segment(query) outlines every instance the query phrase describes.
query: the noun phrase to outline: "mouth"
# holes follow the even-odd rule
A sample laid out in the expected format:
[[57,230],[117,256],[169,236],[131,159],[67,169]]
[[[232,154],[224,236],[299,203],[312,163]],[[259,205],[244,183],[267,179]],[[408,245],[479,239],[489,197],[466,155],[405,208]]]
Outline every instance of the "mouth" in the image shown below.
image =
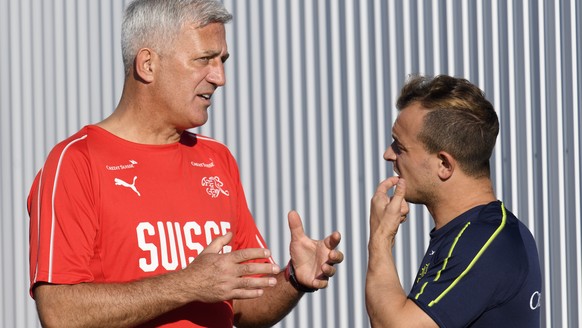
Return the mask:
[[201,93],[196,95],[202,105],[206,107],[207,107],[211,106],[212,102],[211,104],[212,93]]
[[397,174],[395,175],[401,176],[398,168],[396,165],[393,165],[393,171]]
[[207,93],[205,94],[199,94],[198,96],[204,99],[205,100],[210,101],[211,97],[212,97],[212,93]]

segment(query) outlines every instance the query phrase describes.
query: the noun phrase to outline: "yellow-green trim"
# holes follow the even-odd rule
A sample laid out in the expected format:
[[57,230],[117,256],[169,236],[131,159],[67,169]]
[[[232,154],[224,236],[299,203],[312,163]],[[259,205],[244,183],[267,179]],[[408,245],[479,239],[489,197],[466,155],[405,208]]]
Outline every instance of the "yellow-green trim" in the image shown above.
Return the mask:
[[[431,307],[439,302],[451,289],[455,287],[458,282],[470,271],[488,247],[501,231],[504,227],[506,223],[506,213],[503,202],[501,204],[502,216],[502,220],[500,225],[492,235],[487,241],[477,254],[464,271],[457,277],[454,282],[434,300],[429,303],[428,306]],[[443,270],[446,264],[446,262],[443,266]],[[454,243],[451,249],[454,247]],[[451,251],[448,255],[450,256]],[[435,282],[437,279],[435,277]]]
[[425,282],[421,288],[421,291],[420,289],[419,293],[416,294],[415,299],[418,299],[421,294],[423,293],[424,289],[428,283],[429,282]]
[[[455,247],[457,242],[466,229],[470,224],[470,222],[467,222],[465,226],[463,228],[458,234],[455,238],[453,243],[450,248],[446,259],[444,261],[442,268],[438,271],[436,276],[433,280],[433,281],[437,281],[440,277],[441,272],[445,269],[448,262],[449,257],[450,258]],[[429,282],[425,282],[419,293],[415,296],[415,299],[418,299],[421,294],[423,293],[424,289],[424,288],[428,283]]]
[[440,277],[441,273],[446,267],[448,263],[449,258],[451,257],[454,249],[459,239],[464,232],[471,223],[469,220],[463,228],[455,238],[453,243],[449,250],[447,257],[444,261],[442,268],[438,271],[433,281],[437,281]]

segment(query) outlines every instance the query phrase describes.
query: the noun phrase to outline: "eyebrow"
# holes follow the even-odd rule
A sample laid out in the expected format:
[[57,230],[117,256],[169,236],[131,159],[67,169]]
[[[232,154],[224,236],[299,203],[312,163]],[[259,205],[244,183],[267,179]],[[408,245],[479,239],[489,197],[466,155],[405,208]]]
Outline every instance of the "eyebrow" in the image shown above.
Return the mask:
[[393,134],[392,133],[392,138],[395,142],[400,143],[398,138]]
[[231,54],[227,53],[221,57],[221,59],[223,63],[227,61],[226,60],[231,56],[229,55]]
[[394,141],[393,144],[394,144],[398,145],[400,149],[406,150],[407,148],[406,146],[402,144],[398,138],[393,134],[392,133],[392,137]]
[[203,51],[201,54],[202,57],[208,57],[213,58],[220,57],[220,58],[223,63],[230,57],[230,53],[227,52],[227,53],[222,56],[221,56],[220,55],[220,51],[206,50],[208,51]]

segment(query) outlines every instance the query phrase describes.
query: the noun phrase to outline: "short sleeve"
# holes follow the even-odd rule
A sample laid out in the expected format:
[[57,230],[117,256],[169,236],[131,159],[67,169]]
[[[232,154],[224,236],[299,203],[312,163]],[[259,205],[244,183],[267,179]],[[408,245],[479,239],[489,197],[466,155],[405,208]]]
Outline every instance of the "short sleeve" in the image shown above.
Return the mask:
[[432,255],[434,259],[426,266],[425,271],[420,281],[413,288],[409,297],[442,327],[459,327],[466,326],[478,318],[489,308],[503,302],[514,295],[523,280],[523,273],[518,262],[516,262],[517,255],[508,242],[509,238],[502,233],[496,234],[499,226],[478,223],[469,224],[460,232],[456,232],[456,236],[449,238],[449,242]]
[[44,166],[35,179],[28,198],[28,208],[30,219],[30,269],[31,289],[36,282],[45,282],[59,284],[71,284],[92,281],[92,276],[89,269],[89,263],[94,251],[93,246],[98,228],[98,224],[95,212],[95,200],[90,165],[83,136],[75,135],[55,147],[47,159]]

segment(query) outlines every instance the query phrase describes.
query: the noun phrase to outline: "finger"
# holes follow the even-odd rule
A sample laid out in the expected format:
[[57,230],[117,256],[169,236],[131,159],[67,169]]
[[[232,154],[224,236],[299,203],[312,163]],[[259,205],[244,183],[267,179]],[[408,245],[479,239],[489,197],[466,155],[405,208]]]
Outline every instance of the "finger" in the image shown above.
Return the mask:
[[289,212],[288,217],[288,222],[291,234],[291,240],[297,240],[305,235],[305,234],[303,226],[301,219],[299,215],[296,211],[293,210]]
[[400,178],[397,182],[393,197],[392,196],[392,201],[394,201],[398,204],[402,203],[404,199],[406,188],[406,184],[404,178]]
[[236,300],[237,299],[250,299],[257,298],[263,295],[265,290],[261,289],[237,289],[239,290],[234,290],[233,293],[232,299]]
[[272,287],[277,284],[277,278],[270,276],[268,277],[252,277],[239,279],[237,287],[233,292],[234,294],[233,299],[240,299],[255,298],[261,296],[263,293],[263,288]]
[[397,184],[400,178],[397,176],[393,176],[386,179],[379,184],[377,188],[376,193],[378,193],[384,195],[395,185]]
[[329,255],[329,259],[326,263],[330,265],[338,264],[344,261],[344,254],[341,252],[337,250],[332,250]]
[[329,249],[335,249],[339,244],[341,240],[341,234],[337,231],[336,231],[331,234],[331,235],[324,239],[324,245]]
[[336,272],[336,268],[334,266],[327,264],[323,264],[322,267],[322,271],[325,276],[325,277],[329,278],[334,276]]
[[315,279],[312,284],[313,284],[312,288],[322,289],[327,288],[328,284],[328,282],[327,278],[325,279]]
[[271,263],[255,263],[249,262],[251,263],[245,263],[238,266],[238,272],[239,276],[265,275],[269,274],[276,274],[280,272],[280,268],[276,265]]
[[401,203],[401,209],[400,209],[402,214],[405,215],[407,215],[409,212],[409,207],[408,202],[404,201],[402,202]]
[[226,255],[234,258],[236,263],[240,263],[245,262],[250,260],[270,258],[271,253],[269,249],[259,248],[247,248],[245,249],[237,250],[232,252]]
[[[407,210],[408,209],[407,205],[402,205],[406,203],[404,198],[406,187],[405,180],[402,178],[398,180],[398,181],[391,200],[388,205],[389,211],[395,214],[399,213],[401,217],[401,220],[406,218]],[[403,212],[403,206],[405,212]]]
[[273,276],[263,276],[261,277],[245,277],[238,280],[236,287],[236,289],[259,289],[263,288],[272,287],[277,284],[277,279]]
[[201,254],[206,253],[219,253],[225,245],[226,245],[232,240],[233,234],[232,232],[229,232],[224,235],[216,237],[203,251]]

